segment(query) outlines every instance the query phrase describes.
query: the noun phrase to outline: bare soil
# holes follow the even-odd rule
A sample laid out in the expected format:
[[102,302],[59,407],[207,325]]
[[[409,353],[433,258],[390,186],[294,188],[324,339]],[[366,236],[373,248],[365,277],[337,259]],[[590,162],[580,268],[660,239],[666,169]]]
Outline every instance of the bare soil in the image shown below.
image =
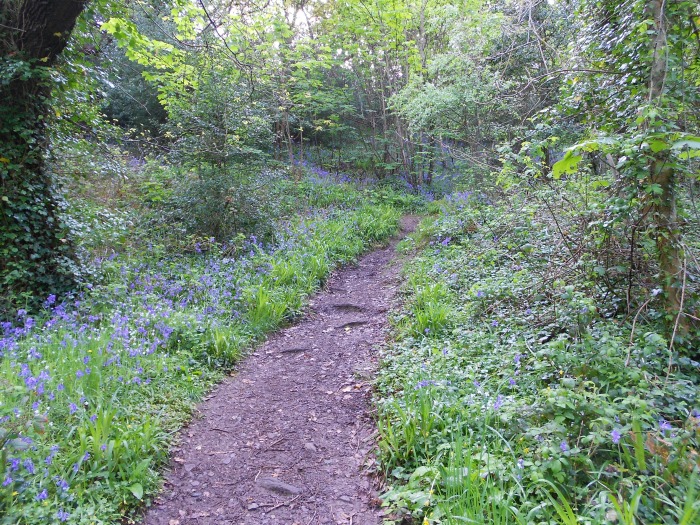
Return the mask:
[[[356,265],[340,270],[331,277],[324,291],[311,299],[306,316],[299,322],[275,334],[242,363],[239,370],[212,393],[199,407],[197,416],[181,434],[179,444],[175,449],[163,492],[144,516],[144,525],[342,524],[381,525],[383,512],[378,505],[376,480],[371,476],[376,434],[371,415],[371,384],[376,365],[375,349],[386,339],[387,315],[399,284],[394,239],[390,244],[361,258]],[[407,216],[402,222],[402,233],[414,230],[419,219]]]

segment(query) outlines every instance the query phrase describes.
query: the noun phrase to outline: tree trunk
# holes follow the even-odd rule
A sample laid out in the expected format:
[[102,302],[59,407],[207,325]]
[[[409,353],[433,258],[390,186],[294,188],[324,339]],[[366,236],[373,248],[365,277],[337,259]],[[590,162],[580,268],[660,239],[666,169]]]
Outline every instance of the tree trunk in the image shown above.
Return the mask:
[[677,315],[681,309],[682,253],[676,210],[675,185],[675,174],[673,169],[666,164],[665,159],[657,159],[651,163],[651,183],[660,185],[662,192],[653,208],[653,218],[656,230],[656,244],[659,262],[667,304],[667,312],[672,315]]
[[[650,164],[650,181],[661,188],[661,193],[654,204],[652,217],[655,222],[658,257],[666,300],[666,311],[673,316],[678,315],[681,309],[682,252],[680,236],[676,215],[675,172],[662,151]],[[664,7],[664,0],[650,0],[647,4],[647,9],[654,24],[655,31],[652,43],[652,59],[649,83],[649,102],[660,104],[663,97],[664,84],[666,79],[668,50],[666,22]],[[688,319],[681,315],[684,328]]]
[[60,200],[51,174],[45,169],[44,156],[47,144],[46,125],[50,92],[49,72],[63,48],[86,2],[75,0],[9,0],[0,5],[0,133],[0,286],[3,290],[0,302],[5,307],[26,303],[32,294],[39,299],[52,293],[65,292],[74,286],[78,268],[72,246],[60,221]]

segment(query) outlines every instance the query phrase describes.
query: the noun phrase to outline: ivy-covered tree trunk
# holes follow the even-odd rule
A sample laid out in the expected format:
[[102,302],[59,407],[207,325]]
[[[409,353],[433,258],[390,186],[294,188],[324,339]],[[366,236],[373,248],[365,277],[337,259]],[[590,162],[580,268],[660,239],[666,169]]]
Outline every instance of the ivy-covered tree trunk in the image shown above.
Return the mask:
[[32,295],[40,297],[70,289],[74,283],[77,268],[72,247],[59,218],[59,201],[51,174],[45,169],[44,156],[47,144],[46,130],[51,67],[64,48],[77,19],[86,4],[85,0],[4,0],[0,8],[0,291],[0,309],[11,303],[22,304]]
[[[656,243],[662,279],[667,302],[667,311],[673,315],[678,315],[682,308],[681,297],[682,250],[676,213],[675,174],[671,160],[664,150],[650,164],[650,180],[660,188],[661,193],[657,197],[653,209],[653,218],[656,230]],[[668,64],[668,39],[666,26],[667,22],[664,6],[664,0],[650,0],[646,6],[650,19],[653,23],[654,35],[652,42],[652,60],[649,81],[649,101],[653,104],[662,105]]]

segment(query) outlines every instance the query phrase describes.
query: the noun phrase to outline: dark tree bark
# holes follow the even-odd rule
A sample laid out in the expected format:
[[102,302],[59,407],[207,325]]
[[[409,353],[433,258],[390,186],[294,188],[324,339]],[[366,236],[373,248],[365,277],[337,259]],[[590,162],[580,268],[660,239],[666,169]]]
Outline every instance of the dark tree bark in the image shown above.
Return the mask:
[[78,267],[71,244],[60,221],[60,207],[52,176],[45,170],[44,155],[47,144],[46,128],[48,104],[51,89],[49,76],[51,68],[62,51],[87,0],[1,0],[0,9],[0,308],[7,307],[9,303],[27,302],[30,295],[38,297],[71,289],[74,285]]

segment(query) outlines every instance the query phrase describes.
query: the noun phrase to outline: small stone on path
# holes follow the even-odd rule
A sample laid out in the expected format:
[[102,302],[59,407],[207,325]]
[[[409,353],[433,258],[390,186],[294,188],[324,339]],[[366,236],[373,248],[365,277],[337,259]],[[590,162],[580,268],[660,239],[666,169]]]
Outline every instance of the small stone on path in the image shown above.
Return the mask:
[[257,482],[261,487],[271,491],[276,492],[281,494],[292,495],[297,495],[302,493],[301,489],[290,484],[288,484],[273,478],[260,478]]

